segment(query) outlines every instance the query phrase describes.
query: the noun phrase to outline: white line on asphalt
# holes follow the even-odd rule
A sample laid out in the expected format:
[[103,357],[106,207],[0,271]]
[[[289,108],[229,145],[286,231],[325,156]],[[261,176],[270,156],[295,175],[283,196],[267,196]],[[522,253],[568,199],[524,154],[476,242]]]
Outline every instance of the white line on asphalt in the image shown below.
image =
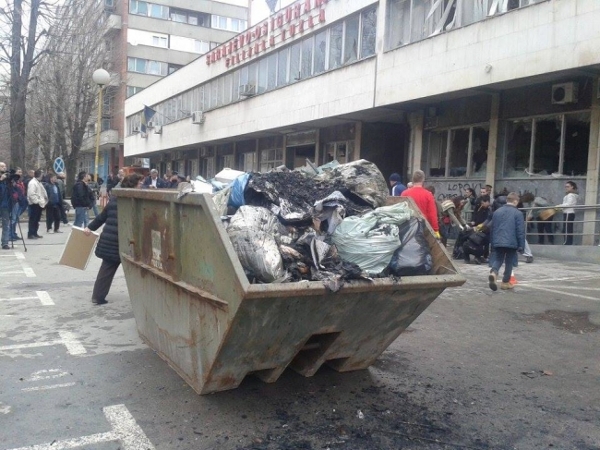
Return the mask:
[[[543,286],[546,288],[552,289],[559,288],[563,288],[567,287],[576,291],[582,290],[589,291],[600,291],[600,288],[587,287],[573,286],[567,286],[563,285],[559,286],[555,286],[546,284]],[[533,286],[533,283],[528,285]],[[522,284],[526,284],[528,283],[524,283]]]
[[5,351],[24,349],[51,346],[61,344],[66,346],[68,352],[72,355],[79,355],[87,352],[83,345],[78,341],[73,333],[65,331],[59,331],[60,338],[62,339],[49,341],[23,344],[16,344],[4,346],[0,346],[0,352]]
[[[36,291],[36,296],[25,297],[21,297],[5,298],[4,299],[0,298],[0,301],[10,301],[31,300],[37,300],[39,299],[42,305],[46,306],[55,305],[48,292],[44,291]],[[16,272],[19,273],[21,272]]]
[[62,341],[67,348],[68,352],[72,355],[86,354],[86,350],[83,346],[75,336],[74,333],[66,331],[59,331],[59,335],[61,336]]
[[36,291],[36,293],[42,304],[42,305],[46,306],[53,305],[55,304],[47,291]]
[[524,285],[523,283],[523,287],[528,288],[540,290],[557,294],[560,294],[584,299],[596,301],[600,301],[600,298],[596,297],[591,297],[573,293],[559,290],[546,288],[529,284],[530,285]]
[[25,392],[38,391],[53,389],[57,388],[70,387],[75,385],[77,383],[73,382],[68,383],[58,384],[52,385],[40,386],[25,388],[20,389]]
[[31,382],[43,380],[54,379],[63,377],[69,375],[69,372],[59,369],[45,369],[34,372],[27,380]]
[[96,434],[77,438],[60,441],[54,441],[50,443],[17,448],[10,450],[62,450],[76,448],[105,442],[120,441],[123,450],[154,450],[155,448],[146,436],[124,405],[116,405],[102,408],[107,419],[112,426],[113,430],[109,432]]
[[546,284],[546,282],[567,281],[583,281],[593,279],[597,279],[600,275],[600,274],[594,274],[596,275],[571,277],[557,278],[538,279],[527,281],[523,281],[523,284],[534,284],[541,283]]
[[24,253],[16,251],[15,254],[16,258],[20,260],[25,260],[25,256]]
[[104,414],[118,436],[123,446],[124,450],[151,450],[155,448],[148,439],[133,417],[124,405],[115,405],[104,408]]
[[25,261],[25,255],[21,252],[15,252],[16,257],[27,277],[36,277],[36,275],[33,270]]

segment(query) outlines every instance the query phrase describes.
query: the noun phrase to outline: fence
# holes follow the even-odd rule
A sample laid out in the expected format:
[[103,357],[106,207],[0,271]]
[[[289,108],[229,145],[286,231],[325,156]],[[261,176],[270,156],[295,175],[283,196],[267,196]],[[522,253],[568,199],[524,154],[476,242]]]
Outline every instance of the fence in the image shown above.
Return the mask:
[[[527,221],[526,233],[529,243],[536,244],[562,244],[566,239],[565,227],[566,223],[563,213],[559,210],[554,210],[555,214],[545,220],[543,211],[552,211],[554,208],[542,207],[527,207],[519,209],[525,212],[530,220]],[[575,211],[575,220],[569,223],[573,224],[572,240],[573,245],[598,245],[600,240],[600,217],[599,215],[600,205],[578,205],[572,207]]]

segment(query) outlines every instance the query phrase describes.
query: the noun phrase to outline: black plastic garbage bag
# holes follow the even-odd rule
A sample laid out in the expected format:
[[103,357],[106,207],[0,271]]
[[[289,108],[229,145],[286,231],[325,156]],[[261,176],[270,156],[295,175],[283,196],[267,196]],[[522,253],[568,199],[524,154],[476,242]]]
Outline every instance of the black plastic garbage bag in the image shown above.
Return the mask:
[[427,275],[431,270],[433,263],[429,246],[424,235],[424,220],[412,217],[410,220],[399,225],[399,237],[402,244],[395,252],[388,267],[390,273],[397,276],[408,276]]

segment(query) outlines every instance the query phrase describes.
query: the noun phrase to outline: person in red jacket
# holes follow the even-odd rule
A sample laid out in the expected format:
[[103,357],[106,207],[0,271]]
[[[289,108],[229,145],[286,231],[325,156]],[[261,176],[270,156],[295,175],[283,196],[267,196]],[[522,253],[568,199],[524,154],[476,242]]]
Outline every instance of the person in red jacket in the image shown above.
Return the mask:
[[402,196],[411,197],[415,202],[424,216],[430,224],[434,231],[436,238],[440,239],[436,202],[431,192],[423,187],[425,179],[424,171],[418,170],[414,172],[412,179],[413,186],[403,191]]

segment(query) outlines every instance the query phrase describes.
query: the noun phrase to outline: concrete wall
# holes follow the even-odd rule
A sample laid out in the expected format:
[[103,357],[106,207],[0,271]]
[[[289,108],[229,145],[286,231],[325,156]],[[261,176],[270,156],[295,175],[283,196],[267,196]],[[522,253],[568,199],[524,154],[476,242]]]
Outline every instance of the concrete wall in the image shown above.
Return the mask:
[[[600,35],[598,25],[600,21],[600,0],[552,0],[507,13],[499,17],[495,17],[378,55],[378,67],[376,105],[398,103],[495,83],[596,64],[599,62]],[[485,67],[491,64],[491,69],[488,73]]]
[[[354,64],[269,93],[249,98],[226,107],[216,109],[206,113],[206,122],[201,125],[192,124],[189,118],[164,126],[162,135],[151,134],[145,139],[138,134],[126,138],[127,157],[141,154],[231,137],[233,129],[236,135],[243,135],[258,130],[267,130],[272,128],[291,127],[324,118],[337,116],[355,108],[362,110],[371,108],[373,104],[373,87],[375,72],[375,59],[369,59]],[[158,81],[155,86],[163,83]]]

